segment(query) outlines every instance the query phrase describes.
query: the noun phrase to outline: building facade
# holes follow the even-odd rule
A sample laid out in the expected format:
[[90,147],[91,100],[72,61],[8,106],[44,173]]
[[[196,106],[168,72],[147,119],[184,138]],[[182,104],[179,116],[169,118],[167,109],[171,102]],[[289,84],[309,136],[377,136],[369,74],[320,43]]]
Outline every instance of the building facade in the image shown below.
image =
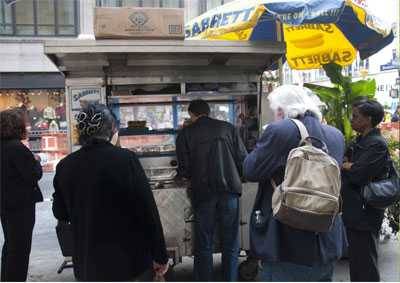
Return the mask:
[[[93,27],[95,7],[123,7],[127,6],[142,7],[161,7],[184,8],[186,22],[210,9],[229,2],[233,0],[18,0],[14,1],[6,0],[0,0],[0,56],[1,60],[0,69],[0,111],[9,108],[17,106],[25,107],[28,111],[30,132],[29,145],[31,149],[41,155],[45,169],[49,171],[54,170],[56,164],[60,158],[66,154],[65,84],[64,77],[43,53],[43,41],[50,39],[73,39],[77,40],[94,39]],[[390,98],[399,88],[399,51],[398,47],[399,39],[397,32],[396,38],[392,44],[377,54],[366,60],[356,60],[351,67],[346,68],[346,73],[352,75],[355,80],[363,78],[375,78],[377,82],[377,98],[388,108],[394,109],[399,99]],[[291,70],[285,63],[283,71],[283,83],[296,83],[311,82],[329,86],[329,81],[322,69],[302,72]],[[390,11],[399,11],[399,0],[384,0],[394,5]],[[386,19],[396,23],[396,30],[398,30],[398,13],[395,19]],[[365,0],[360,0],[361,4],[366,5]]]
[[8,108],[19,107],[26,109],[28,115],[27,124],[29,131],[27,146],[41,157],[44,171],[53,171],[59,160],[68,153],[67,140],[67,128],[65,102],[65,81],[63,76],[44,54],[43,49],[43,41],[50,39],[94,39],[93,24],[95,7],[123,7],[127,6],[140,7],[150,7],[185,8],[185,22],[208,10],[233,0],[20,0],[14,1],[0,0],[0,56],[1,60],[0,69],[0,111]]

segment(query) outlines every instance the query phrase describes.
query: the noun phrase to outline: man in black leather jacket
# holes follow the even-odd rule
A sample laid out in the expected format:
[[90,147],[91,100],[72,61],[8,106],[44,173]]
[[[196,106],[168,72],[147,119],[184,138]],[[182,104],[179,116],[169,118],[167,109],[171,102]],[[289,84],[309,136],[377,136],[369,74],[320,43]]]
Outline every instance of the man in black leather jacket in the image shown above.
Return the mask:
[[212,257],[214,234],[217,218],[220,222],[222,241],[222,262],[224,281],[237,281],[237,270],[239,247],[238,235],[239,229],[239,199],[242,189],[241,178],[242,164],[247,152],[234,126],[227,122],[209,118],[210,109],[208,104],[202,100],[195,100],[190,103],[188,110],[192,123],[188,126],[183,128],[177,139],[176,143],[179,166],[178,170],[181,177],[187,178],[191,181],[193,207],[195,216],[195,239],[194,280],[199,281],[213,281],[213,261]]

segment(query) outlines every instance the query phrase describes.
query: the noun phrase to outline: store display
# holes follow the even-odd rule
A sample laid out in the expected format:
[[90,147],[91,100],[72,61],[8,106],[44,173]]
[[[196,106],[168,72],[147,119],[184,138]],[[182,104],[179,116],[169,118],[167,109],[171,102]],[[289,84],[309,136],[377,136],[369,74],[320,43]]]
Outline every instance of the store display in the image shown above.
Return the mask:
[[56,119],[56,113],[54,108],[50,106],[48,106],[43,109],[43,118],[51,120]]
[[57,122],[54,120],[52,120],[49,125],[49,131],[50,131],[54,132],[59,131],[59,127]]
[[67,133],[67,127],[65,102],[65,95],[63,90],[34,90],[0,90],[0,111],[6,109],[18,107],[26,111],[27,122],[28,138],[24,144],[35,154],[41,157],[41,163],[44,172],[50,172],[54,171],[57,164],[61,159],[65,157],[68,152]]
[[32,105],[27,109],[28,113],[28,116],[30,124],[31,125],[35,125],[38,120],[40,117],[41,116],[39,112],[35,106],[33,105]]
[[33,126],[32,129],[37,130],[48,130],[49,126],[48,122],[42,118],[40,117]]
[[61,121],[66,121],[66,108],[64,104],[62,103],[60,103],[58,107],[56,107],[55,111],[57,119],[59,119]]

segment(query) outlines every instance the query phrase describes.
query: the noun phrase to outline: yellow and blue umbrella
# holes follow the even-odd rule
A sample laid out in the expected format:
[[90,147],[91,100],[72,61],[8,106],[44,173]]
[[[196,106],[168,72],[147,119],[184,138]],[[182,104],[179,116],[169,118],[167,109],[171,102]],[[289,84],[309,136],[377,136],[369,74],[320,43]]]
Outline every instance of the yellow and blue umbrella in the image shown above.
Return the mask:
[[228,40],[265,40],[270,41],[285,40],[287,47],[286,59],[292,69],[310,69],[319,68],[323,65],[332,62],[343,66],[350,65],[354,60],[359,52],[362,60],[374,54],[390,43],[394,38],[392,28],[373,15],[365,8],[350,0],[236,0],[210,10],[188,22],[185,26],[185,39]]

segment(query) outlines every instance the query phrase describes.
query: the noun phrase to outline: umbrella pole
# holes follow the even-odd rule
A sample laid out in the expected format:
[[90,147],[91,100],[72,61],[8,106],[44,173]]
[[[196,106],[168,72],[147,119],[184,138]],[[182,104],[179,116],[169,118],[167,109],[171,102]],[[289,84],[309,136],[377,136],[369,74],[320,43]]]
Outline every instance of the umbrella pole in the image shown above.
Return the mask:
[[[283,40],[283,27],[281,22],[279,21],[275,21],[276,23],[276,28],[277,40],[278,42],[282,42]],[[278,77],[279,85],[282,85],[283,83],[283,60],[281,57],[278,62]]]

